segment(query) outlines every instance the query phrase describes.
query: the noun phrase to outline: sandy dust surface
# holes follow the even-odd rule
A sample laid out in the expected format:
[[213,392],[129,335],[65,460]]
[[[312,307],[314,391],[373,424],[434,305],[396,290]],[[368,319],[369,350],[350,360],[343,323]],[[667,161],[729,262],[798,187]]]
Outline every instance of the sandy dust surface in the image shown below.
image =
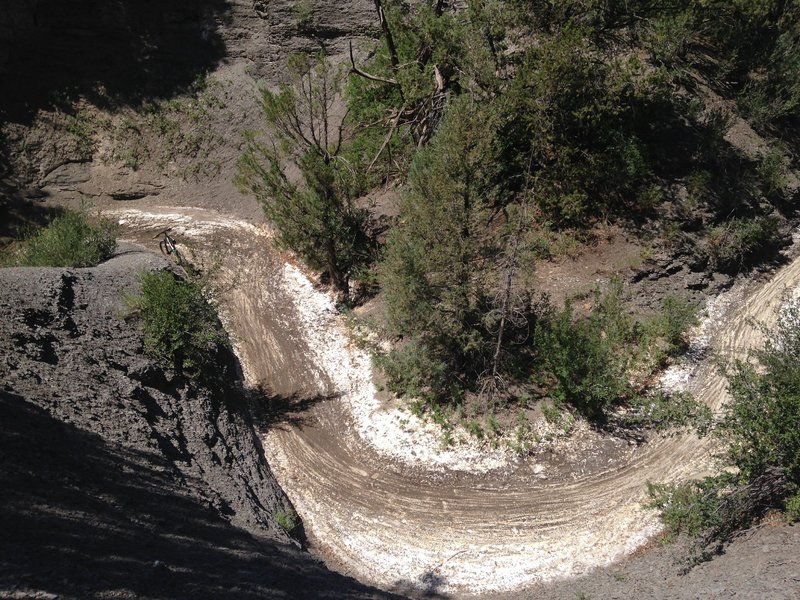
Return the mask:
[[[512,460],[501,452],[487,455],[468,445],[441,451],[438,433],[396,408],[383,409],[375,397],[368,355],[352,343],[330,297],[315,287],[300,269],[280,259],[270,247],[268,230],[205,210],[163,208],[145,214],[134,209],[114,212],[134,238],[146,239],[166,221],[173,223],[179,244],[184,237],[198,257],[226,251],[215,258],[223,285],[217,299],[251,383],[277,396],[304,399],[302,412],[275,424],[262,440],[274,472],[303,519],[314,548],[334,567],[384,588],[413,593],[474,594],[518,589],[532,584],[580,576],[632,553],[660,530],[655,514],[642,508],[647,480],[667,481],[706,473],[710,468],[711,442],[691,436],[662,438],[629,452],[625,463],[589,472],[564,472],[544,480],[533,462]],[[669,375],[709,405],[717,408],[726,399],[725,380],[706,356],[713,353],[724,358],[740,356],[761,338],[753,320],[771,323],[784,296],[800,281],[800,259],[780,269],[767,284],[735,288],[729,296],[709,305],[708,317],[698,333],[693,362],[680,374]]]

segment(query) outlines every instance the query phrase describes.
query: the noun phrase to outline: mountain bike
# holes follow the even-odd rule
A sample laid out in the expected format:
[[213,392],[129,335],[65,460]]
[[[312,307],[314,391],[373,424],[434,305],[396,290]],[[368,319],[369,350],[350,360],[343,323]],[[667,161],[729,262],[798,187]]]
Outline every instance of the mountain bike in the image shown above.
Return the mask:
[[174,255],[178,263],[181,264],[184,259],[178,250],[176,240],[168,233],[173,229],[170,227],[156,234],[153,239],[156,239],[163,235],[163,239],[159,243],[159,247],[162,253],[167,256]]

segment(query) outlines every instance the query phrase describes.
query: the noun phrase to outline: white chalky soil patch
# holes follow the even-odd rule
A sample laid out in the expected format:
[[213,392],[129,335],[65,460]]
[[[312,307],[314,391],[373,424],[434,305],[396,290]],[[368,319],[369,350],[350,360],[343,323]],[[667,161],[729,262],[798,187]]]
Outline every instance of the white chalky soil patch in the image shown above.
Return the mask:
[[[577,576],[625,557],[657,533],[660,526],[655,514],[642,508],[646,480],[665,481],[701,475],[708,467],[709,444],[692,436],[659,439],[634,454],[626,465],[593,476],[551,483],[530,477],[504,471],[516,459],[505,450],[490,452],[470,442],[443,450],[439,430],[397,407],[383,408],[375,395],[370,357],[352,342],[330,296],[317,290],[298,268],[286,263],[266,285],[281,287],[281,298],[291,297],[291,319],[305,341],[322,384],[330,385],[338,396],[333,402],[342,424],[334,433],[348,438],[345,452],[331,446],[315,447],[315,443],[330,444],[330,437],[312,427],[274,428],[263,438],[266,452],[276,476],[295,505],[317,547],[333,565],[365,581],[389,588],[402,585],[424,591],[459,594],[515,590],[534,583]],[[725,381],[703,356],[721,347],[727,355],[747,349],[759,336],[746,323],[776,314],[783,293],[800,282],[800,261],[793,262],[754,292],[743,285],[709,304],[686,363],[667,372],[661,382],[666,387],[687,388],[714,407],[725,397]],[[237,230],[244,246],[264,244],[269,236],[265,229],[207,211],[168,209],[150,214],[131,210],[116,213],[128,228],[151,228],[169,219],[181,236],[204,238],[222,229]],[[258,316],[230,311],[221,297],[223,318],[238,339],[239,356],[252,383],[258,368],[244,350],[244,341]],[[374,470],[364,457],[371,454],[415,467],[419,473]],[[451,486],[431,483],[425,473],[455,472],[471,483]]]

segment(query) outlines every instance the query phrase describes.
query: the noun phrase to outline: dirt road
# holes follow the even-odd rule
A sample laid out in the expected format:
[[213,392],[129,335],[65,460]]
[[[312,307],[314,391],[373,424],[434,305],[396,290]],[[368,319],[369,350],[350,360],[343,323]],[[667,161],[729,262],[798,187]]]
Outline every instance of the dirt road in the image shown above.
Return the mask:
[[[172,223],[178,240],[189,242],[195,256],[217,263],[220,286],[218,297],[226,326],[232,334],[249,383],[266,388],[275,396],[302,398],[303,409],[288,413],[263,438],[275,474],[302,517],[315,549],[334,567],[383,588],[464,595],[517,589],[533,583],[580,575],[632,552],[659,530],[655,514],[642,508],[647,480],[662,481],[704,474],[710,467],[711,442],[690,436],[662,438],[640,447],[620,446],[605,464],[588,465],[579,455],[556,467],[498,452],[484,459],[471,447],[440,452],[438,436],[414,426],[412,416],[378,403],[372,383],[369,356],[348,340],[345,328],[330,299],[312,286],[299,269],[283,261],[270,247],[268,229],[199,209],[154,208],[146,212],[132,209],[107,211],[124,224],[126,237],[151,243],[152,233]],[[718,302],[704,326],[710,348],[724,357],[738,356],[761,337],[752,320],[771,322],[784,294],[800,282],[800,260],[793,260],[764,285],[734,289],[728,302]],[[688,367],[688,389],[713,408],[725,401],[725,381],[709,360]],[[588,441],[583,452],[593,452]]]

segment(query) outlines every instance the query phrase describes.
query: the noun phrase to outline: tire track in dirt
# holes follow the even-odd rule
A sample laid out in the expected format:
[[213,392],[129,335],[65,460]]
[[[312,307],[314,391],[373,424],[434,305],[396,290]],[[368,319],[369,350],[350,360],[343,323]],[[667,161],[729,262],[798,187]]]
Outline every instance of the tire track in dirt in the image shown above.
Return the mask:
[[[217,298],[251,385],[264,385],[274,394],[327,397],[296,416],[300,424],[278,423],[263,438],[272,469],[302,517],[315,549],[334,567],[383,588],[464,595],[516,589],[537,582],[580,575],[621,558],[646,542],[659,528],[654,512],[642,509],[646,481],[668,481],[708,473],[714,442],[692,436],[660,438],[632,452],[628,462],[611,470],[586,475],[562,473],[558,480],[538,478],[528,461],[511,462],[496,470],[426,468],[424,460],[403,462],[376,451],[375,446],[359,434],[358,405],[370,391],[368,358],[350,342],[330,300],[311,286],[298,269],[284,263],[270,247],[269,230],[208,211],[164,208],[149,212],[113,211],[133,238],[141,241],[166,224],[174,224],[177,239],[190,238],[197,256],[216,256],[223,290]],[[723,358],[743,357],[747,349],[759,343],[762,335],[752,320],[773,323],[783,295],[800,282],[800,260],[793,260],[766,283],[746,290],[710,324],[710,348]],[[704,360],[692,372],[687,389],[716,409],[726,399],[725,380],[710,360]]]

